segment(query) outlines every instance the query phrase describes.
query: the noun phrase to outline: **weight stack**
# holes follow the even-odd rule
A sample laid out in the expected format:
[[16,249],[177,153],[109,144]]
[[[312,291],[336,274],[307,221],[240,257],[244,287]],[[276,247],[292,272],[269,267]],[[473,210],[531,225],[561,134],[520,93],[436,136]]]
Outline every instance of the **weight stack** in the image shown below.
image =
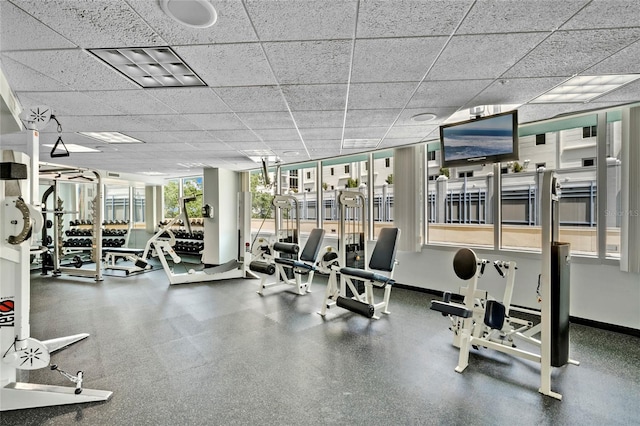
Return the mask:
[[[365,269],[365,263],[363,246],[356,244],[350,244],[346,246],[346,254],[345,259],[346,267],[349,267],[361,269]],[[357,290],[361,295],[365,290],[364,281],[352,279],[352,281]],[[350,288],[347,285],[346,292],[346,297],[350,298],[354,296]]]
[[560,367],[566,364],[569,359],[569,350],[570,284],[570,243],[553,242],[551,249],[551,305],[551,366],[556,367]]

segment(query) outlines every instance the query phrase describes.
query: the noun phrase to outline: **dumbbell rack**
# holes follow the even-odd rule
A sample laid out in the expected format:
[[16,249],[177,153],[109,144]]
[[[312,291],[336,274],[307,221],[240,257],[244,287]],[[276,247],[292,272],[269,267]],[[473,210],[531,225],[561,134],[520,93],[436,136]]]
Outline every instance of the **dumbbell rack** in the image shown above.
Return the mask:
[[[173,226],[171,229],[176,239],[176,243],[174,247],[174,251],[179,254],[196,255],[200,255],[204,247],[204,220],[199,218],[189,220],[192,230],[190,234],[182,222],[183,221],[178,222],[177,226]],[[166,232],[160,237],[168,239],[170,235]],[[160,228],[166,226],[167,221],[164,221],[159,224]]]
[[129,225],[129,221],[103,221],[102,242],[102,246],[108,248],[112,247],[117,248],[124,247],[128,247],[130,234],[128,229]]

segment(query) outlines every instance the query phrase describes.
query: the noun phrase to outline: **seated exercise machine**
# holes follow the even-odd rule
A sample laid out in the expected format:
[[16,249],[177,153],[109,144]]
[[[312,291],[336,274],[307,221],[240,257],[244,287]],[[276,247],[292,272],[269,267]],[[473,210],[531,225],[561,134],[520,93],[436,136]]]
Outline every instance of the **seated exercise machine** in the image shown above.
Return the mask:
[[[365,201],[361,193],[344,191],[340,195],[339,200],[341,207],[339,245],[338,256],[330,260],[330,272],[322,308],[318,313],[322,316],[326,315],[327,310],[337,306],[362,315],[368,318],[378,319],[380,312],[390,314],[388,308],[391,288],[394,283],[393,274],[396,263],[396,249],[401,231],[397,228],[382,228],[368,264],[368,269],[364,268],[366,257],[366,229],[364,225]],[[384,288],[383,301],[375,303],[373,287]],[[374,271],[381,271],[387,274],[378,273]],[[326,252],[325,257],[332,252]]]
[[[193,283],[226,279],[241,278],[259,278],[249,270],[251,254],[248,247],[242,260],[233,259],[221,265],[209,266],[205,265],[201,270],[190,269],[184,273],[175,273],[170,266],[165,256],[169,255],[175,264],[181,263],[182,259],[175,251],[176,237],[170,227],[182,220],[189,234],[191,234],[190,220],[187,213],[186,204],[195,200],[195,196],[190,197],[182,197],[180,201],[181,211],[179,215],[171,220],[165,227],[160,229],[157,233],[148,240],[142,258],[136,258],[135,265],[141,270],[151,267],[146,260],[150,255],[158,257],[171,285],[178,284]],[[205,239],[204,244],[204,250],[208,249]],[[244,197],[248,198],[248,206],[250,206],[250,197]],[[243,195],[250,195],[248,192]],[[246,198],[243,203],[247,202]]]
[[[294,258],[286,257],[274,257],[276,282],[266,283],[266,276],[262,277],[258,294],[263,295],[263,290],[269,287],[286,284],[294,287],[296,294],[303,295],[311,291],[310,288],[316,268],[316,261],[325,233],[323,229],[315,228],[311,232],[303,250],[300,254],[300,248],[298,244],[277,242],[271,246],[271,250],[276,253],[282,253],[295,256]],[[287,274],[287,270],[293,271],[294,278],[289,278]],[[302,275],[306,276],[306,280],[302,280]]]
[[[32,196],[22,194],[35,174],[28,169],[29,159],[25,154],[11,151],[1,151],[0,208],[0,411],[109,400],[113,393],[109,391],[86,389],[82,387],[84,374],[81,370],[75,375],[67,373],[55,366],[50,366],[51,370],[58,372],[75,384],[74,387],[56,386],[19,382],[19,370],[33,370],[49,367],[52,353],[88,337],[86,333],[42,341],[30,337],[29,313],[30,309],[30,255],[34,253],[30,246],[43,224],[43,218],[39,209],[30,203]],[[37,132],[33,132],[37,152]],[[35,251],[41,252],[43,247],[37,247]]]
[[[266,283],[267,275],[262,276],[257,293],[263,296],[263,290],[267,288],[286,284],[294,287],[296,294],[303,295],[310,292],[310,288],[316,268],[316,261],[324,238],[325,230],[316,228],[312,230],[302,252],[298,243],[300,238],[300,225],[298,203],[296,198],[288,195],[276,195],[271,203],[275,209],[275,243],[266,245],[262,241],[258,247],[261,259],[252,261],[250,266],[253,271],[267,273],[271,272],[272,268],[276,276],[274,282]],[[307,276],[303,282],[302,276]]]
[[[451,293],[445,292],[443,301],[432,301],[431,308],[451,317],[454,336],[453,345],[459,348],[459,359],[455,371],[461,373],[468,367],[470,348],[489,348],[541,364],[541,386],[538,390],[543,394],[558,399],[562,398],[561,394],[551,391],[551,367],[560,367],[567,364],[580,365],[577,361],[569,359],[569,244],[553,241],[558,229],[557,204],[559,188],[551,171],[547,171],[543,177],[542,218],[542,269],[539,279],[538,297],[542,305],[540,312],[510,306],[514,286],[516,262],[494,261],[493,265],[501,277],[506,278],[507,282],[502,303],[490,298],[486,292],[477,288],[479,278],[483,276],[488,260],[478,258],[472,250],[465,248],[458,251],[453,260],[454,271],[459,278],[471,283],[461,290],[465,301],[461,304],[451,302]],[[540,323],[534,326],[532,322],[512,316],[512,310],[540,315]],[[516,348],[514,338],[541,349],[538,353]],[[539,333],[540,339],[535,338]]]

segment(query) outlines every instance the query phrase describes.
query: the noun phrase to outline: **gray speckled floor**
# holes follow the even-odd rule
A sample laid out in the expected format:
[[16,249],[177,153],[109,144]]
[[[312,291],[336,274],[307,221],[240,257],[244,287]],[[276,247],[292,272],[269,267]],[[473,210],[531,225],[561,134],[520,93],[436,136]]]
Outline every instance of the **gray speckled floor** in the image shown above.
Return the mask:
[[[471,354],[469,366],[463,374],[454,373],[458,352],[452,345],[448,319],[427,308],[433,295],[397,288],[391,293],[391,315],[372,321],[340,309],[330,310],[326,320],[317,315],[325,289],[321,277],[312,287],[313,293],[302,297],[268,288],[263,298],[256,293],[257,280],[234,280],[170,287],[162,270],[131,277],[106,277],[102,283],[71,277],[50,278],[33,274],[31,320],[32,336],[42,340],[84,332],[92,336],[53,355],[51,362],[68,371],[84,370],[86,388],[113,390],[113,398],[107,402],[41,408],[0,413],[1,425],[66,425],[78,423],[93,425],[365,424],[564,425],[638,424],[640,413],[640,338],[577,325],[571,327],[571,356],[582,364],[553,370],[554,389],[565,395],[562,402],[538,394],[539,368],[536,364],[485,349]],[[70,386],[58,373],[43,369],[30,372],[30,382]]]

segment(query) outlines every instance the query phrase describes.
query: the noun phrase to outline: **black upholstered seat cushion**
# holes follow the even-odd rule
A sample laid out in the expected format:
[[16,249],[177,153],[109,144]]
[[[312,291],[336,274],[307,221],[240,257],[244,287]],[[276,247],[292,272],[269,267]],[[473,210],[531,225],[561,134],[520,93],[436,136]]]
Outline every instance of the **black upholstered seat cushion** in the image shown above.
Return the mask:
[[345,267],[340,269],[340,273],[345,275],[354,277],[369,281],[385,284],[393,285],[395,281],[386,276],[369,271],[356,268]]

